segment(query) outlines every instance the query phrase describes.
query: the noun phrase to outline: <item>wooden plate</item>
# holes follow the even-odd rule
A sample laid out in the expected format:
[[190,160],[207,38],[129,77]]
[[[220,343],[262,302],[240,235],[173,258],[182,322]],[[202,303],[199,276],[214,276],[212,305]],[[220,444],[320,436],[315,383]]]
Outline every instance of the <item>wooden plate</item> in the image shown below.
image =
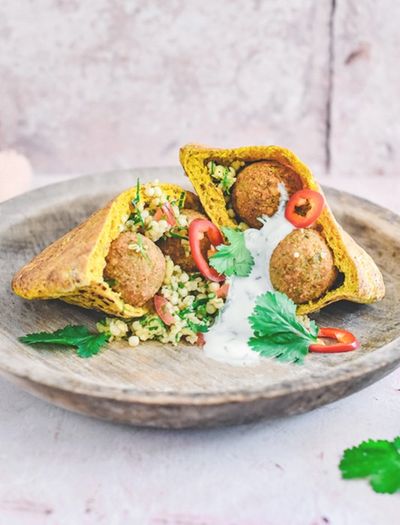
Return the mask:
[[174,348],[155,343],[145,344],[134,350],[124,344],[116,344],[93,359],[79,359],[73,351],[56,349],[36,349],[19,343],[17,337],[28,332],[61,328],[68,323],[92,326],[102,315],[57,301],[24,301],[10,292],[10,282],[14,272],[43,248],[78,223],[120,191],[134,184],[138,176],[142,181],[158,179],[185,184],[185,179],[176,168],[161,169],[146,169],[84,177],[31,192],[0,205],[0,370],[3,375],[32,393],[57,405],[92,416],[136,425],[173,428],[240,423],[307,411],[350,394],[366,386],[394,369],[400,362],[400,326],[398,309],[400,297],[400,217],[369,202],[348,194],[326,189],[328,199],[339,221],[373,256],[383,271],[387,288],[387,297],[379,304],[366,306],[343,302],[331,306],[314,316],[319,324],[350,328],[362,341],[362,350],[353,353],[338,355],[314,355],[307,357],[305,366],[287,365],[269,359],[253,367],[234,367],[205,358],[200,349],[189,346]]

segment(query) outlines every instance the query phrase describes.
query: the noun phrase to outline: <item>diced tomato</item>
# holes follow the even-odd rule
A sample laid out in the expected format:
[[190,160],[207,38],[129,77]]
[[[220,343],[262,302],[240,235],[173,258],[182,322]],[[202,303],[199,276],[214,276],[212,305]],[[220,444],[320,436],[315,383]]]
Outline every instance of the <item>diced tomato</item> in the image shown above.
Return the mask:
[[338,353],[356,350],[360,346],[359,342],[351,332],[342,329],[329,327],[319,328],[318,337],[323,338],[332,339],[337,342],[329,345],[321,343],[312,344],[308,347],[310,352],[323,353]]
[[223,243],[224,239],[219,229],[210,221],[206,219],[194,219],[189,226],[189,242],[192,256],[201,274],[209,280],[217,282],[221,282],[225,280],[225,276],[220,274],[208,264],[208,262],[204,257],[201,251],[201,245],[200,243],[203,238],[205,233],[213,246],[217,246]]
[[163,322],[168,326],[174,324],[175,320],[173,316],[170,312],[168,308],[169,303],[165,297],[158,295],[154,295],[154,305],[156,312]]
[[325,203],[324,198],[321,193],[308,189],[302,189],[293,194],[289,200],[286,207],[285,214],[286,219],[298,228],[306,228],[314,223],[319,217],[324,207]]
[[197,335],[197,339],[196,344],[201,347],[205,345],[205,341],[204,334],[200,332],[198,332]]
[[220,286],[220,287],[216,293],[216,296],[219,298],[226,298],[228,294],[229,290],[229,284],[230,283],[226,282],[224,284]]
[[156,213],[154,215],[154,220],[159,221],[163,219],[165,219],[171,227],[175,226],[176,224],[176,219],[173,211],[171,206],[169,202],[165,202],[161,207],[157,209]]

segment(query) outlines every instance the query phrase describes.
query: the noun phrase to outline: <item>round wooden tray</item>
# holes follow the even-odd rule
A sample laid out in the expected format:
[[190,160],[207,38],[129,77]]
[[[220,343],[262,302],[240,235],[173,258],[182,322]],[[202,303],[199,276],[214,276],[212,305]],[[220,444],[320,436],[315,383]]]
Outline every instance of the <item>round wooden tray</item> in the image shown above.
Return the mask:
[[0,372],[5,377],[38,396],[62,407],[95,417],[137,425],[170,428],[199,427],[239,423],[304,412],[351,394],[377,380],[400,364],[400,328],[398,307],[400,298],[400,217],[378,206],[349,194],[326,188],[327,198],[339,222],[374,258],[383,272],[387,289],[386,299],[375,305],[367,306],[344,302],[336,303],[313,316],[320,325],[347,327],[360,338],[363,347],[355,353],[332,355],[309,355],[304,366],[285,364],[265,359],[260,365],[249,367],[235,367],[207,359],[199,348],[183,345],[176,348],[154,343],[145,343],[135,350],[122,343],[114,344],[96,357],[84,360],[77,357],[72,350],[31,348],[18,342],[18,336],[34,331],[53,330],[69,324],[81,324],[93,327],[100,314],[69,305],[60,301],[25,301],[11,293],[10,284],[13,273],[47,245],[77,224],[123,189],[135,184],[137,176],[142,181],[157,179],[188,185],[178,168],[146,169],[84,177],[33,191],[0,205],[0,310]]

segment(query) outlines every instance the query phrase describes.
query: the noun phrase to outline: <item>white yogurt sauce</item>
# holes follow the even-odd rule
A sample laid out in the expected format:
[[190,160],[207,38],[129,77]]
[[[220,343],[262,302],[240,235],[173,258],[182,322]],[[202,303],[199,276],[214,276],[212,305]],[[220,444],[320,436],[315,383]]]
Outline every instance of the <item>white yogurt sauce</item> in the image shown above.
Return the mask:
[[226,303],[217,321],[205,336],[204,352],[208,357],[234,365],[245,365],[257,363],[260,359],[259,354],[251,349],[246,342],[253,334],[248,319],[254,308],[256,299],[260,294],[273,290],[269,275],[269,265],[272,254],[278,243],[296,228],[285,218],[284,213],[288,195],[284,185],[280,183],[280,202],[278,211],[271,217],[264,217],[260,220],[265,223],[262,228],[258,230],[252,228],[245,231],[245,242],[254,259],[254,265],[249,276],[245,277],[232,276],[229,280],[230,286]]

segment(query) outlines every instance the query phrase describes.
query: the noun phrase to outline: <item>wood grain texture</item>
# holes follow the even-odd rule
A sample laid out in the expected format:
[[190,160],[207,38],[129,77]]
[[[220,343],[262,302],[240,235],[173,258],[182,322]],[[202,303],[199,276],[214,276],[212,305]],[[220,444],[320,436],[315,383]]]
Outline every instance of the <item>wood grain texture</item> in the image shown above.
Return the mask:
[[360,351],[345,355],[309,356],[305,366],[294,366],[267,360],[256,366],[239,368],[206,359],[199,348],[185,346],[176,349],[158,344],[146,344],[134,350],[121,342],[90,361],[79,359],[72,351],[36,349],[19,344],[15,339],[26,332],[59,328],[68,323],[93,325],[99,314],[58,302],[29,302],[12,295],[8,286],[13,272],[34,254],[103,204],[113,195],[132,184],[138,175],[143,181],[157,178],[172,182],[182,182],[179,168],[139,170],[80,178],[29,193],[1,205],[0,248],[0,304],[2,315],[0,326],[0,367],[4,375],[35,394],[61,406],[96,417],[140,425],[169,427],[206,426],[241,422],[306,411],[354,392],[390,371],[400,362],[399,342],[400,330],[397,307],[400,296],[400,218],[388,211],[350,195],[328,189],[327,196],[340,222],[373,256],[383,271],[387,287],[387,296],[383,302],[368,307],[344,302],[328,307],[315,317],[319,324],[348,327],[359,336],[363,346]]

